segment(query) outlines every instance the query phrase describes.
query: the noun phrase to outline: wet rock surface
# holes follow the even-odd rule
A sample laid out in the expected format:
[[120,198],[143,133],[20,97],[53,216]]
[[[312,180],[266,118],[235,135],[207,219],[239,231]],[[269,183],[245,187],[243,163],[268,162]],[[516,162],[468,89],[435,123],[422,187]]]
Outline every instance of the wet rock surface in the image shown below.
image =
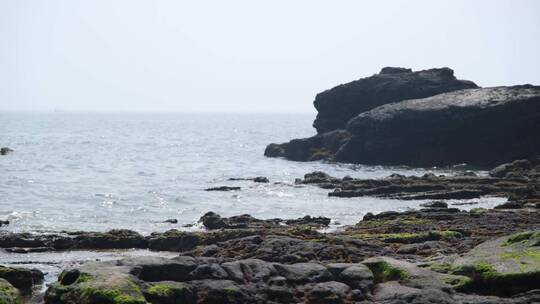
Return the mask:
[[[537,208],[540,198],[540,183],[537,178],[521,175],[510,178],[484,177],[474,176],[436,176],[432,174],[427,174],[421,177],[413,176],[405,176],[394,174],[384,179],[357,179],[347,178],[341,179],[330,176],[322,171],[305,174],[304,179],[295,180],[299,184],[313,184],[326,189],[332,190],[328,196],[343,197],[376,197],[407,200],[431,200],[458,199],[456,200],[479,198],[485,196],[492,196],[507,197],[509,201],[508,207],[514,209],[528,207]],[[511,209],[504,206],[500,206],[504,209]]]
[[270,180],[266,177],[262,176],[257,176],[259,177],[249,178],[230,178],[227,180],[232,181],[252,181],[256,183],[268,183],[269,181]]
[[205,189],[205,191],[234,191],[241,190],[241,187],[231,186],[220,186],[216,187],[213,187]]
[[278,228],[283,226],[283,224],[292,225],[305,225],[318,228],[327,227],[330,223],[331,219],[324,217],[312,217],[308,215],[301,218],[288,220],[278,219],[280,218],[263,220],[255,218],[248,214],[246,214],[224,218],[213,212],[208,212],[202,216],[199,220],[205,228],[212,230],[224,228],[230,229],[245,228],[259,229],[264,228]]

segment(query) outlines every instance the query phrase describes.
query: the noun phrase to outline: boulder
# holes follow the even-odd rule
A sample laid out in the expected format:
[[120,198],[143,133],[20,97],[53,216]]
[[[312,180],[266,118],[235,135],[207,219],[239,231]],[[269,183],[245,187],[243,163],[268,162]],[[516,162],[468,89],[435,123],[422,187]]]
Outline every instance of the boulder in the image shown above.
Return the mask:
[[452,273],[460,275],[465,275],[471,279],[461,286],[458,290],[483,294],[505,296],[509,296],[536,289],[540,289],[540,231],[525,231],[482,243],[460,258],[455,260],[450,268]]
[[219,214],[217,214],[213,212],[208,212],[202,216],[199,221],[200,222],[207,228],[210,229],[217,229],[224,228],[226,225],[224,221]]
[[22,303],[20,294],[18,290],[11,284],[6,280],[1,278],[0,279],[0,303],[7,304],[15,304]]
[[269,183],[269,179],[266,177],[262,176],[258,176],[258,177],[253,178],[253,181],[257,183]]
[[44,279],[44,274],[40,270],[36,269],[15,268],[0,266],[0,279],[3,279],[7,281],[14,287],[18,289],[21,293],[25,294],[29,294],[31,291],[33,286],[42,283]]
[[411,69],[404,68],[386,67],[377,74],[338,86],[318,94],[315,99],[314,104],[318,114],[313,124],[319,134],[338,129],[344,129],[348,121],[357,115],[381,105],[408,99],[424,98],[442,93],[471,88],[478,88],[472,81],[458,80],[454,75],[453,69],[445,68],[432,69],[413,72]]
[[480,166],[493,166],[514,160],[536,155],[540,149],[538,137],[540,130],[540,86],[522,85],[520,86],[470,89],[441,94],[421,99],[413,99],[391,104],[384,105],[360,114],[348,122],[347,130],[354,135],[336,154],[336,161],[369,164],[403,165],[422,166],[449,165],[464,163]]
[[12,152],[13,152],[13,150],[7,147],[4,147],[0,148],[0,155],[6,155]]

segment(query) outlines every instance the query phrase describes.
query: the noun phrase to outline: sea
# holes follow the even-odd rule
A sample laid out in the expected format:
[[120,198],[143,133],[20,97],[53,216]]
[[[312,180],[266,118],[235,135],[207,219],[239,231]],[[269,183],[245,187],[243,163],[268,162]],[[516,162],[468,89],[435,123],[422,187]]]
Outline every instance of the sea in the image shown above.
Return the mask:
[[[0,228],[5,231],[45,233],[63,231],[104,231],[116,228],[132,229],[144,234],[171,229],[191,230],[202,229],[198,220],[206,212],[213,211],[223,216],[246,214],[263,219],[276,218],[291,219],[307,215],[328,217],[332,220],[330,230],[357,223],[368,212],[377,213],[390,210],[400,211],[419,208],[424,201],[404,201],[369,197],[357,198],[328,197],[328,191],[311,185],[297,185],[294,180],[314,171],[322,171],[337,177],[382,178],[394,173],[409,175],[422,175],[428,173],[453,175],[463,167],[443,168],[420,168],[371,166],[325,162],[296,162],[278,158],[268,158],[263,155],[266,144],[314,135],[315,131],[311,125],[315,114],[215,113],[96,113],[74,112],[0,112],[0,146],[12,148],[14,152],[0,157],[0,220],[9,220],[10,224]],[[503,202],[504,198],[488,197],[470,201],[472,205],[462,205],[458,208],[492,207]],[[218,186],[239,186],[242,190],[227,192],[209,192],[204,189]],[[270,183],[255,183],[251,181],[231,181],[230,178],[250,178],[263,175],[269,179]],[[177,224],[167,223],[167,219],[177,219]]]

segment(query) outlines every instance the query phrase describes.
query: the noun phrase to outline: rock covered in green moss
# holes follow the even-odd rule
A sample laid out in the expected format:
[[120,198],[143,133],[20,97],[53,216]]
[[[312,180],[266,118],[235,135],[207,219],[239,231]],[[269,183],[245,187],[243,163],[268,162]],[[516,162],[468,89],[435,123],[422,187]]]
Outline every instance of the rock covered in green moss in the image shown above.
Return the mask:
[[23,294],[27,294],[31,293],[32,287],[43,282],[44,278],[44,274],[40,271],[36,269],[28,269],[16,267],[17,268],[11,267],[0,266],[0,278],[4,279],[16,288],[20,290]]
[[20,292],[12,285],[6,280],[0,278],[0,303],[3,304],[18,304],[22,303]]
[[55,304],[59,303],[68,304],[96,304],[100,303],[119,304],[146,304],[148,303],[143,295],[142,290],[129,273],[128,268],[122,269],[117,267],[115,262],[105,262],[103,263],[89,263],[76,270],[65,271],[59,276],[59,281],[53,284],[47,291],[45,297],[45,302]]
[[132,304],[155,303],[229,303],[300,302],[312,301],[319,297],[339,303],[349,298],[365,298],[373,281],[372,271],[362,264],[344,263],[329,265],[314,263],[281,264],[254,259],[247,259],[228,262],[224,260],[212,258],[193,258],[186,255],[171,259],[159,258],[136,258],[110,262],[98,262],[86,264],[76,269],[65,271],[60,275],[59,280],[48,289],[45,296],[45,303],[52,304]]
[[487,294],[510,295],[526,291],[540,288],[540,231],[525,231],[482,243],[460,258],[455,261],[451,266],[451,272],[468,276],[472,279],[469,283],[462,286],[462,290]]
[[45,295],[45,304],[99,304],[228,303],[419,303],[511,303],[534,302],[536,293],[523,294],[507,299],[459,293],[461,286],[470,285],[471,278],[447,273],[439,273],[409,262],[386,257],[369,258],[360,263],[324,263],[312,262],[289,264],[270,262],[257,259],[240,259],[236,260],[202,257],[180,256],[172,259],[153,257],[124,259],[116,261],[90,263],[62,273],[58,281],[50,286]]
[[146,299],[151,303],[191,303],[195,302],[195,295],[194,288],[186,284],[180,282],[168,281],[158,282],[145,284],[143,288],[143,293]]

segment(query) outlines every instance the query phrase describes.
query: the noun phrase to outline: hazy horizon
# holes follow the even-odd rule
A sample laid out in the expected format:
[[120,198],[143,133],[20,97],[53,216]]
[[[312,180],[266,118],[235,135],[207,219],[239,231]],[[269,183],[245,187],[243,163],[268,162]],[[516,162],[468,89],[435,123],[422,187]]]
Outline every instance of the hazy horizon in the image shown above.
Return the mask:
[[482,86],[493,86],[523,84],[540,84],[540,2],[532,0],[506,1],[325,1],[274,1],[270,2],[234,1],[204,1],[193,3],[170,1],[151,2],[135,0],[103,1],[30,1],[25,0],[0,2],[0,82],[0,111],[125,112],[152,112],[199,113],[203,112],[288,113],[315,113],[312,103],[316,94],[335,86],[377,73],[384,66],[408,67],[417,70],[446,66],[452,68],[458,78],[471,80]]

